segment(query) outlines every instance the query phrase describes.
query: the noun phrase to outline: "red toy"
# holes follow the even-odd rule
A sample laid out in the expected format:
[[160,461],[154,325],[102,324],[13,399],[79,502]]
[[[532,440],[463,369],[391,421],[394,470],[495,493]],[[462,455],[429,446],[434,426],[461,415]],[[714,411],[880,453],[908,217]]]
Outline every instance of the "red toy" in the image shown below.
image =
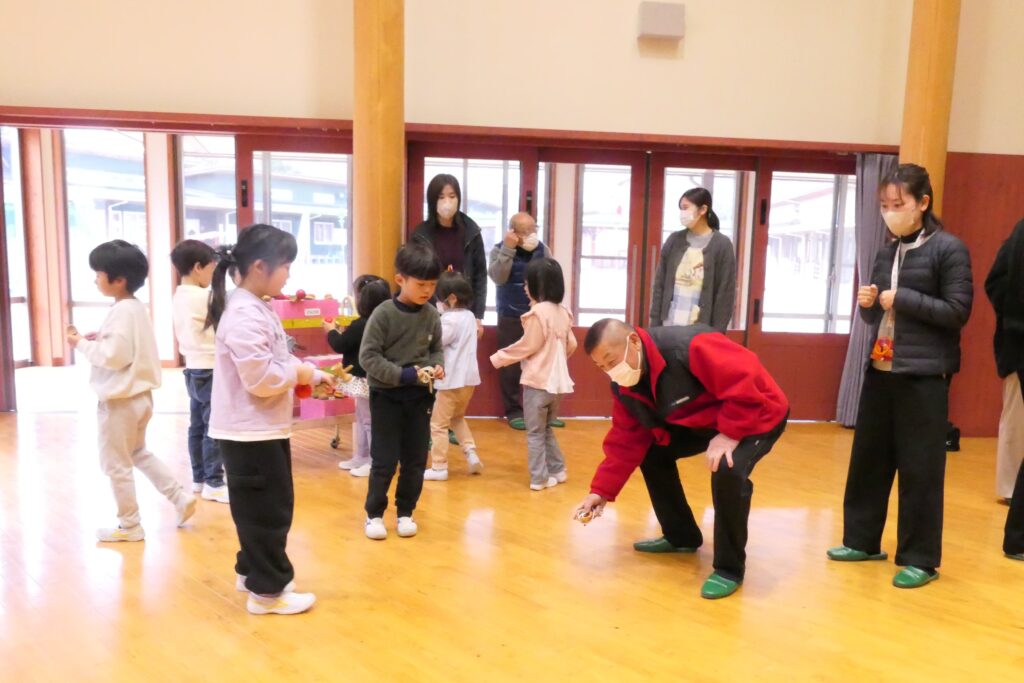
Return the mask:
[[306,384],[296,385],[295,390],[295,394],[296,398],[301,399],[306,399],[311,397],[313,393],[313,386]]

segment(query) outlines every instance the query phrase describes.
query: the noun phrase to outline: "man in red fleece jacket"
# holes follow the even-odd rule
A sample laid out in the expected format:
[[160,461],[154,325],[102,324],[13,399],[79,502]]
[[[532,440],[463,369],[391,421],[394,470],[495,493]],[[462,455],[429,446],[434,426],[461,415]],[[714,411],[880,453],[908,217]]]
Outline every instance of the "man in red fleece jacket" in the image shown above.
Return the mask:
[[694,553],[704,540],[685,497],[675,460],[705,452],[712,477],[712,491],[715,510],[714,571],[702,587],[701,595],[709,600],[734,594],[744,578],[748,518],[753,487],[749,477],[755,464],[770,451],[786,427],[789,406],[785,395],[752,352],[705,325],[640,329],[606,318],[589,329],[584,346],[586,353],[612,379],[613,407],[611,428],[604,441],[604,457],[592,479],[591,490],[576,512],[599,517],[606,503],[614,500],[639,465],[664,537],[635,543],[636,551]]

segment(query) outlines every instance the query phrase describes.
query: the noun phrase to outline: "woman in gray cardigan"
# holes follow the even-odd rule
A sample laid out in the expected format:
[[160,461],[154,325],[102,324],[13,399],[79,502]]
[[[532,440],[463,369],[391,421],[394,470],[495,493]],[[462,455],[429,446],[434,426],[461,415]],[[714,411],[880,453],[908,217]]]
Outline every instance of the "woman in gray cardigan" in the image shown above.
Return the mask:
[[689,189],[679,200],[680,220],[684,228],[670,236],[663,247],[653,286],[649,326],[654,327],[703,323],[724,332],[728,327],[733,314],[736,291],[736,260],[733,246],[729,238],[719,232],[719,219],[712,209],[712,196],[706,188]]

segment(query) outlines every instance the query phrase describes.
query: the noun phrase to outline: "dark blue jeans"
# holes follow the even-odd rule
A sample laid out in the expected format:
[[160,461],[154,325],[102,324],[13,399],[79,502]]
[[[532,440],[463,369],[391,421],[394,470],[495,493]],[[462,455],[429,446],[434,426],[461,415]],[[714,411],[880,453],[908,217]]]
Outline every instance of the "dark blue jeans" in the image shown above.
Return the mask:
[[204,483],[212,487],[222,487],[225,482],[222,456],[217,443],[208,436],[213,376],[213,370],[185,369],[184,374],[190,402],[190,425],[188,431],[188,445],[194,483]]

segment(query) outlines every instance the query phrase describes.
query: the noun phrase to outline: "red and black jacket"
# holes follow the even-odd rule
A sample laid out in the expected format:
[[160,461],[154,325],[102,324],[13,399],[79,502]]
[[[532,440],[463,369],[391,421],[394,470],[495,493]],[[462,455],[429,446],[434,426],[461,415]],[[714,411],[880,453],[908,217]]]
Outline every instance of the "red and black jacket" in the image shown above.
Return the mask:
[[754,353],[706,325],[636,329],[644,348],[645,372],[651,396],[611,383],[613,396],[612,425],[603,445],[605,455],[592,480],[591,491],[612,502],[653,444],[668,445],[670,441],[668,425],[678,425],[697,430],[711,430],[737,440],[770,432],[784,420],[789,410],[788,400]]

